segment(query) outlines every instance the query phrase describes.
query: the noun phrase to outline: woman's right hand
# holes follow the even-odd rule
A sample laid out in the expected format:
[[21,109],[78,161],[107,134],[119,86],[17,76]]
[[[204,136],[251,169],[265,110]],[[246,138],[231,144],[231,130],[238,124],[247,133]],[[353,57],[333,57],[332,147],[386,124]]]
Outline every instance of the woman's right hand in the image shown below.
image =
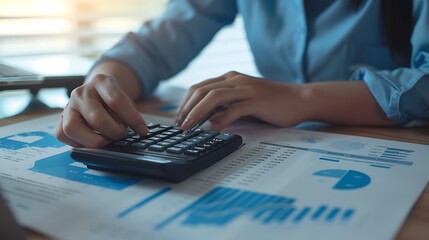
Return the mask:
[[118,82],[113,76],[105,74],[96,74],[81,86],[73,90],[69,102],[63,111],[59,120],[56,130],[56,137],[61,141],[74,147],[98,147],[106,145],[115,140],[120,140],[126,136],[126,128],[130,127],[139,134],[143,136],[147,134],[147,127],[145,121],[139,113],[135,106],[134,101],[124,90]]

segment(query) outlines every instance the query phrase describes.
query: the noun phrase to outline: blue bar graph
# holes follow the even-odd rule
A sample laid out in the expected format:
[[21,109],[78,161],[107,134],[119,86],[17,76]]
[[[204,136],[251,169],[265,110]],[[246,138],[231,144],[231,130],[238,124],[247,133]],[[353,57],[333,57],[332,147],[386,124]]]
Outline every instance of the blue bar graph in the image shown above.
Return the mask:
[[[275,143],[265,142],[260,142],[260,144],[273,146],[287,148],[297,150],[312,152],[329,155],[338,157],[351,158],[368,161],[375,161],[393,164],[397,164],[402,165],[409,166],[413,165],[413,162],[407,161],[409,154],[415,151],[411,150],[388,148],[383,152],[389,154],[394,154],[394,156],[387,156],[382,154],[379,156],[373,156],[361,155],[349,153],[338,152],[315,148],[309,148],[296,146],[279,144]],[[332,160],[334,159],[326,158],[322,159],[318,158],[321,160],[329,161],[328,159]]]
[[300,207],[296,205],[297,200],[293,198],[230,188],[224,187],[217,187],[212,190],[188,206],[160,222],[155,228],[159,230],[166,227],[171,224],[176,223],[189,227],[207,226],[218,227],[222,227],[232,223],[236,219],[240,217],[246,217],[251,221],[264,225],[277,224],[302,224],[305,222],[316,222],[333,223],[341,221],[349,220],[353,217],[354,210],[349,208],[345,209],[323,205],[314,207],[310,206]]
[[301,221],[303,218],[304,220],[304,218],[311,209],[310,207],[306,207],[302,209],[294,219],[293,221],[296,223]]
[[311,218],[314,220],[317,220],[325,211],[328,207],[328,206],[323,205],[319,207],[314,213]]
[[333,209],[332,209],[328,215],[327,214],[326,220],[331,221],[333,221],[337,215],[340,211],[340,209],[339,208],[335,208]]
[[352,209],[348,209],[350,210],[346,210],[343,215],[342,217],[344,220],[348,220],[353,216],[354,212],[354,210]]
[[278,217],[278,221],[281,222],[283,222],[287,220],[289,216],[291,216],[294,212],[297,209],[293,207],[289,207],[291,208],[284,209],[282,210],[282,214]]

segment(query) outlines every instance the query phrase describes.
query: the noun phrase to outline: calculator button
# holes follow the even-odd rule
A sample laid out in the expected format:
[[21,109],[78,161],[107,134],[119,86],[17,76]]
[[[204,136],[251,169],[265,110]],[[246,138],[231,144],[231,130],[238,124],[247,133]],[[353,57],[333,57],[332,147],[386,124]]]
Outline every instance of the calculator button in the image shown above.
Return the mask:
[[184,140],[184,138],[180,136],[174,136],[169,139],[180,141]]
[[198,136],[193,138],[199,140],[197,141],[202,141],[207,139],[207,138],[202,136]]
[[117,141],[113,142],[113,145],[118,146],[128,146],[132,143],[131,142],[123,140],[119,140],[121,141]]
[[179,148],[184,148],[185,149],[189,147],[189,145],[181,144],[177,144],[173,146]]
[[145,139],[140,141],[142,143],[152,144],[156,143],[156,141],[148,139]]
[[166,151],[170,153],[180,154],[181,153],[185,150],[184,148],[174,147],[170,147],[169,149],[168,147]]
[[147,126],[148,129],[154,128],[159,126],[159,124],[153,123],[148,123]]
[[172,133],[169,129],[169,131],[166,131],[161,134],[163,134],[167,136],[171,136],[177,134],[173,132]]
[[157,145],[164,146],[165,147],[169,147],[173,145],[172,143],[163,141],[164,142],[158,142]]
[[169,131],[177,134],[180,133],[181,133],[184,131],[179,128],[172,128],[174,129],[170,129]]
[[195,145],[194,150],[198,150],[199,152],[203,153],[207,151],[207,149],[203,147],[196,146]]
[[157,142],[157,141],[161,141],[162,139],[163,138],[155,137],[151,137],[147,140],[151,140]]
[[185,151],[184,154],[195,156],[199,156],[200,154],[198,153],[201,153],[197,150],[191,149],[189,149]]
[[[216,141],[220,140],[227,141],[228,141],[233,138],[234,135],[230,133],[222,133],[218,135],[213,139]],[[221,142],[223,141],[218,141]]]
[[205,142],[207,143],[203,143],[202,146],[203,147],[209,148],[215,146],[212,144],[209,143],[211,142]]
[[201,147],[208,149],[209,150],[210,150],[214,148],[214,145],[206,143],[202,143],[204,144],[199,144],[196,146]]
[[165,139],[165,138],[169,137],[163,133],[164,134],[160,134],[156,135],[156,137]]
[[212,141],[218,143],[219,144],[223,144],[225,141],[222,139],[221,139],[216,138],[212,139]]
[[193,131],[198,134],[205,132],[204,131],[203,129],[199,129],[199,128]]
[[181,144],[189,146],[191,146],[195,145],[195,142],[187,141],[183,142]]
[[160,152],[164,151],[165,147],[160,145],[152,145],[148,147],[149,150],[154,151]]
[[124,141],[126,141],[133,142],[137,140],[134,138],[130,138],[132,137],[124,139]]
[[154,134],[160,133],[161,132],[165,130],[166,129],[161,127],[157,127],[155,128],[149,129],[149,133]]
[[192,138],[192,139],[187,140],[187,142],[196,143],[202,142],[201,141],[201,140],[196,138]]
[[150,144],[141,142],[135,142],[137,143],[133,143],[131,146],[136,148],[143,149],[147,148]]
[[201,136],[209,138],[211,138],[219,134],[218,132],[210,131],[206,132],[205,132],[200,135]]

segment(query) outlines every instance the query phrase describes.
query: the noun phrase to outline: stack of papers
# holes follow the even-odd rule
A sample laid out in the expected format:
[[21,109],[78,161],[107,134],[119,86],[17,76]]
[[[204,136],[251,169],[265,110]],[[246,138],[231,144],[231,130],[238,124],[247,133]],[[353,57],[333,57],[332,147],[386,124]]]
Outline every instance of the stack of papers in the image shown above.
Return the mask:
[[[87,169],[85,165],[75,162],[70,156],[70,147],[56,140],[53,133],[59,114],[0,128],[0,185],[9,205],[21,224],[58,239],[287,239],[390,239],[394,237],[408,213],[429,180],[429,148],[423,145],[352,136],[301,130],[285,129],[249,123],[233,125],[226,130],[242,135],[246,144],[223,160],[203,171],[178,184],[133,176],[119,175]],[[172,124],[172,120],[146,115],[146,121]]]

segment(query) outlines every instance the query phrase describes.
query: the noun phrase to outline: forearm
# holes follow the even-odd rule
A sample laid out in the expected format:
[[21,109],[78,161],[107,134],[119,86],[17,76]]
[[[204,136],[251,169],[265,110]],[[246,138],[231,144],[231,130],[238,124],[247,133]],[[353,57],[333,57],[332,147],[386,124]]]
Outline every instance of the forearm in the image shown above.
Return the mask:
[[305,84],[300,86],[301,90],[301,94],[305,107],[305,112],[306,120],[313,120],[326,122],[335,124],[348,125],[362,125],[385,126],[391,126],[395,124],[392,120],[388,119],[372,95],[365,83],[361,81],[352,82],[336,82],[314,83]]
[[140,97],[142,92],[141,85],[137,77],[130,68],[121,62],[107,60],[100,63],[92,69],[92,71],[87,75],[86,81],[91,81],[95,75],[100,74],[105,74],[113,76],[114,78],[119,84],[123,89],[128,96],[135,100]]

